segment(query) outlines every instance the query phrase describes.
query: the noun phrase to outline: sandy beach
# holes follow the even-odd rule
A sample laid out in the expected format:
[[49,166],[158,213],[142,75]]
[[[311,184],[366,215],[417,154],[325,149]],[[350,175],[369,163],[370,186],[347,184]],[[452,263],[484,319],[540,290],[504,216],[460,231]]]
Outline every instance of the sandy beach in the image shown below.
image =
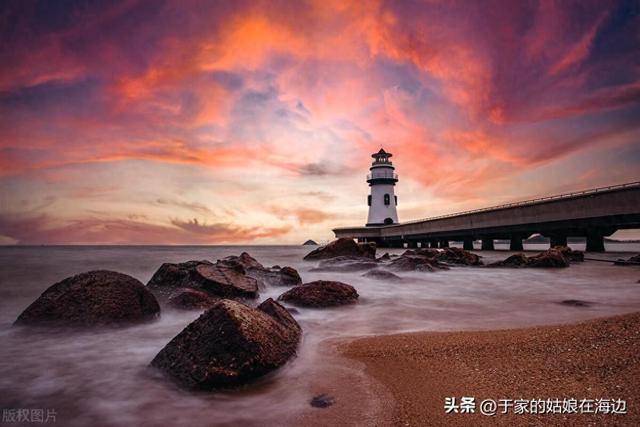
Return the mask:
[[[385,406],[393,426],[441,425],[640,425],[640,412],[637,408],[640,401],[640,312],[572,324],[493,331],[402,334],[364,338],[341,344],[340,350],[344,356],[364,364],[366,373],[379,383],[393,398]],[[502,407],[498,407],[496,416],[487,416],[479,413],[480,402],[486,399],[528,399],[566,399],[586,399],[585,412],[591,411],[590,399],[594,400],[594,411],[597,399],[626,400],[626,414],[581,414],[579,405],[577,414],[515,414],[513,405],[502,415]],[[462,396],[475,398],[475,413],[445,413],[445,397],[455,397],[458,405]]]

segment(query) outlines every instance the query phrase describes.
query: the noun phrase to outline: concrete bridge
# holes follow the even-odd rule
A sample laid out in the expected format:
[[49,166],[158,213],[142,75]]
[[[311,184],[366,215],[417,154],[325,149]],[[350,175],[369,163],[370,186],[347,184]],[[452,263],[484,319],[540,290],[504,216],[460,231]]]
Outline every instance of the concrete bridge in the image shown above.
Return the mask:
[[604,237],[609,236],[619,229],[640,229],[640,181],[621,185],[599,188],[453,214],[384,226],[334,228],[335,237],[350,237],[362,242],[374,241],[381,247],[443,247],[449,246],[449,241],[463,241],[465,250],[473,250],[473,241],[482,240],[482,250],[494,250],[494,239],[510,240],[510,250],[523,250],[522,240],[538,233],[551,239],[551,245],[567,245],[567,237],[586,237],[586,251],[595,252],[604,252]]

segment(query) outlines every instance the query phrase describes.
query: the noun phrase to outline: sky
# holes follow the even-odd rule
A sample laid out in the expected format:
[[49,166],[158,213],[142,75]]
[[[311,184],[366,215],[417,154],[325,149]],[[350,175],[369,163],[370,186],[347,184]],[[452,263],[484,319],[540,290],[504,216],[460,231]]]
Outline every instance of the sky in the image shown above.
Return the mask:
[[636,1],[269,1],[136,1],[13,1],[0,3],[0,244],[283,244],[331,240],[333,226],[365,225],[367,213],[367,175],[372,153],[382,148],[392,153],[399,179],[396,189],[400,222],[542,196],[640,180],[640,2]]

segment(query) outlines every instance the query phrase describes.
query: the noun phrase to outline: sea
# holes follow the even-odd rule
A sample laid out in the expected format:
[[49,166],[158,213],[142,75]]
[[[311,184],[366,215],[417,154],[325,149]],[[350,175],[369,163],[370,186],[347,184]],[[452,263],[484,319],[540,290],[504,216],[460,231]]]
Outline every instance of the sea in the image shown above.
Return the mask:
[[[399,273],[407,279],[399,284],[367,279],[359,273],[311,272],[318,262],[303,261],[303,256],[314,248],[307,246],[48,246],[36,247],[16,246],[0,247],[0,408],[3,412],[25,410],[55,417],[56,426],[259,426],[294,425],[298,416],[311,410],[309,402],[313,395],[323,391],[328,373],[340,372],[353,378],[354,395],[366,393],[366,387],[358,388],[358,382],[367,381],[360,365],[347,363],[333,352],[333,343],[365,336],[417,331],[444,331],[498,329],[566,323],[640,310],[640,266],[616,266],[606,260],[625,259],[640,251],[640,243],[607,243],[606,253],[588,254],[590,260],[562,269],[488,269],[473,267],[454,267],[447,271]],[[201,314],[196,311],[181,312],[164,309],[157,321],[131,327],[70,332],[50,329],[31,329],[12,326],[17,316],[49,286],[71,275],[95,269],[108,269],[128,274],[146,283],[162,263],[204,259],[213,261],[246,251],[264,265],[292,266],[298,270],[305,282],[322,279],[343,281],[355,287],[361,297],[356,305],[324,309],[301,309],[294,315],[304,332],[297,356],[281,369],[246,387],[226,392],[194,393],[180,389],[147,366],[153,357],[181,330]],[[486,263],[506,258],[510,253],[505,246],[497,245],[496,251],[476,251]],[[256,303],[270,297],[276,298],[287,288],[271,287],[263,291]],[[570,299],[591,302],[587,307],[568,306],[559,302]],[[525,245],[527,251],[542,251],[548,245]],[[379,249],[379,253],[400,254],[402,249]],[[9,425],[34,425],[23,420]],[[583,245],[576,244],[573,249],[584,249]]]

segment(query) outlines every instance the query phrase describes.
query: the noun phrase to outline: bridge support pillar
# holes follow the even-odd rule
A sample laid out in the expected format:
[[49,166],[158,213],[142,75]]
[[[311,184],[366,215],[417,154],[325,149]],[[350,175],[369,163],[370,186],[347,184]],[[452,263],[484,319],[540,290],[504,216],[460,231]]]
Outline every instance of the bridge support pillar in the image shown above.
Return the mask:
[[437,248],[438,246],[438,241],[436,240],[430,240],[429,245],[430,248]]
[[407,240],[407,247],[410,248],[417,248],[418,246],[417,241],[411,240]]
[[441,239],[439,242],[439,247],[441,248],[445,248],[449,247],[449,241],[445,239]]
[[510,251],[522,251],[523,249],[522,237],[519,235],[512,235],[510,239]]
[[474,249],[473,242],[474,242],[472,237],[467,237],[469,238],[464,238],[463,243],[463,249],[465,250],[469,250],[469,251]]
[[604,243],[604,238],[602,234],[595,232],[588,232],[586,240],[586,252],[605,252]]
[[494,250],[494,240],[491,238],[482,238],[482,244],[481,249],[484,250]]
[[563,235],[551,235],[550,238],[550,245],[551,247],[558,246],[567,246],[567,236]]

